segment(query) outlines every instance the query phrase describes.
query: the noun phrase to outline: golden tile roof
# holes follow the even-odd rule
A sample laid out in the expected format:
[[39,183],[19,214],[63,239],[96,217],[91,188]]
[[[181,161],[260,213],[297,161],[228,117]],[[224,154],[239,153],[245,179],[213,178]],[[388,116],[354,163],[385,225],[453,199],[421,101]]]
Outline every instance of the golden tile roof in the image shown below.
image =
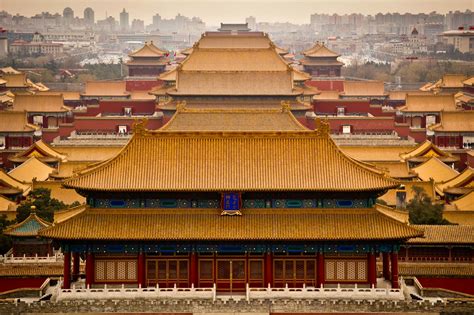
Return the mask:
[[347,96],[382,96],[386,95],[384,88],[384,81],[344,81],[344,90],[343,94]]
[[402,179],[403,178],[412,178],[417,176],[411,172],[410,171],[406,162],[394,162],[390,161],[388,162],[373,162],[372,164],[378,168],[384,170],[390,177]]
[[169,81],[173,82],[176,81],[177,72],[177,68],[175,68],[173,69],[160,74],[158,78],[160,80],[165,81]]
[[472,191],[465,195],[451,202],[452,206],[453,204],[456,210],[467,211],[474,211],[474,188],[473,191]]
[[324,45],[324,43],[317,42],[315,45],[308,49],[302,52],[303,55],[307,57],[338,57],[341,56],[337,53],[331,50]]
[[293,69],[293,80],[296,81],[306,81],[311,79],[311,75],[305,72],[298,70],[294,68]]
[[50,177],[58,179],[63,179],[71,177],[75,172],[85,169],[91,162],[73,161],[75,162],[66,161],[68,162],[61,162],[58,167],[57,171],[50,174]]
[[[461,211],[457,210],[451,211],[447,210],[443,210],[443,218],[454,224],[463,225],[469,225],[474,226],[474,211],[466,210]],[[471,208],[472,210],[472,207],[468,207]]]
[[151,42],[146,42],[144,46],[137,50],[129,54],[129,56],[134,58],[137,57],[162,57],[168,52],[163,50],[162,50],[154,45],[152,40]]
[[0,85],[3,85],[7,83],[7,81],[2,79],[1,78],[0,76]]
[[200,48],[235,48],[258,49],[263,49],[271,47],[271,41],[269,37],[262,32],[260,36],[251,35],[249,36],[239,34],[238,36],[227,34],[216,35],[208,36],[208,34],[204,34],[199,41],[198,44]]
[[424,262],[399,262],[398,267],[399,271],[399,275],[403,276],[434,277],[474,277],[474,264],[466,263],[446,263]]
[[408,241],[408,243],[413,244],[474,244],[474,226],[452,225],[411,225],[411,226],[424,231],[423,237],[414,238]]
[[243,49],[239,48],[229,49],[201,49],[195,48],[193,52],[180,66],[180,70],[187,71],[260,71],[280,71],[285,72],[289,70],[288,66],[284,60],[271,48],[261,49]]
[[40,188],[45,188],[51,190],[51,197],[59,200],[63,202],[67,205],[69,205],[77,201],[82,204],[86,202],[86,198],[80,195],[73,189],[69,189],[62,186],[62,181],[39,181],[33,183],[33,189]]
[[70,109],[65,106],[62,94],[50,95],[45,95],[42,94],[38,95],[16,95],[13,105],[13,109],[16,111],[39,112],[66,112]]
[[441,86],[439,87],[446,88],[463,88],[463,81],[467,80],[468,77],[466,75],[452,74],[445,74],[442,79]]
[[411,169],[414,173],[415,172],[422,181],[428,181],[432,179],[437,183],[442,182],[449,180],[453,178],[459,174],[458,172],[441,161],[435,157],[431,157],[430,159],[423,163]]
[[132,101],[139,100],[145,100],[149,101],[151,100],[155,100],[156,98],[155,96],[148,93],[148,91],[131,91],[130,94],[130,98]]
[[121,146],[97,146],[92,145],[88,146],[64,146],[58,147],[58,150],[67,155],[68,159],[68,162],[96,162],[103,161],[109,159],[118,153],[122,148]]
[[81,213],[40,232],[42,236],[55,239],[82,240],[204,240],[208,241],[219,240],[270,240],[274,241],[283,240],[372,240],[405,239],[422,235],[422,231],[392,219],[373,209],[314,209],[310,210],[288,209],[242,209],[242,216],[235,217],[221,216],[219,209],[174,209],[170,210],[148,209],[125,209],[121,210],[105,209],[87,209]]
[[87,206],[84,204],[78,206],[64,210],[54,212],[54,224],[56,224],[61,223],[70,219],[75,216],[80,214],[86,210]]
[[267,109],[231,109],[227,110],[219,109],[192,109],[184,108],[177,111],[167,124],[163,126],[160,130],[173,131],[286,131],[309,130],[302,125],[298,121],[289,110]]
[[408,211],[401,210],[395,209],[386,205],[376,204],[376,209],[383,214],[403,223],[408,223],[409,221],[409,215]]
[[340,148],[343,152],[357,160],[369,162],[401,162],[400,154],[409,150],[413,150],[414,146],[340,146]]
[[59,277],[64,275],[64,268],[62,262],[57,264],[16,264],[12,265],[10,264],[6,265],[4,264],[0,265],[0,277],[8,277],[43,276],[55,276]]
[[456,107],[454,95],[450,94],[446,95],[424,95],[414,94],[416,95],[407,94],[406,99],[406,105],[400,108],[400,111],[405,112],[439,112],[445,110],[456,110]]
[[52,224],[44,220],[39,217],[32,211],[27,218],[21,222],[8,226],[3,232],[3,234],[11,236],[22,237],[36,237],[39,231],[43,229],[51,226]]
[[26,115],[26,112],[22,111],[23,112],[11,111],[0,111],[0,132],[6,132],[4,133],[13,132],[32,132],[39,129],[39,127],[28,123]]
[[12,201],[1,195],[0,196],[0,215],[4,214],[3,213],[3,212],[10,211],[15,211],[16,209],[16,203],[13,201]]
[[467,110],[469,111],[441,111],[441,123],[430,126],[429,129],[434,131],[441,132],[474,132],[474,111]]
[[[416,186],[422,188],[427,195],[433,200],[436,198],[434,187],[434,183],[430,181],[425,182],[419,181],[400,181],[400,184],[405,186],[406,194],[406,201],[408,202],[414,198],[415,194],[412,188]],[[387,205],[392,206],[396,206],[396,193],[397,189],[391,189],[379,198],[387,203]]]
[[39,91],[34,95],[53,95],[62,94],[65,101],[79,101],[80,99],[80,92],[76,91],[53,91],[55,92],[49,91],[47,91],[43,92]]
[[128,96],[130,93],[126,91],[126,81],[92,81],[86,82],[85,91],[80,95],[87,96]]
[[474,97],[473,95],[462,92],[460,92],[455,95],[455,97],[457,102],[459,102],[469,104],[474,102]]
[[292,72],[290,70],[273,72],[274,71],[237,71],[233,72],[225,71],[178,71],[176,89],[167,91],[171,95],[299,95],[303,92],[295,90],[293,86]]
[[24,88],[28,87],[27,82],[26,73],[8,73],[2,75],[2,79],[7,81],[6,86],[8,88]]
[[23,162],[30,158],[34,156],[43,162],[49,162],[66,161],[67,159],[66,155],[62,154],[40,139],[34,143],[27,149],[18,153],[13,156],[9,157],[9,160],[15,162]]
[[474,76],[472,76],[466,80],[462,82],[465,85],[470,86],[474,86]]
[[3,186],[12,187],[10,188],[16,189],[22,192],[23,196],[25,196],[29,193],[31,189],[31,185],[29,184],[23,183],[17,180],[9,175],[2,169],[0,169],[0,187]]
[[407,94],[414,95],[433,95],[431,94],[433,93],[429,92],[414,90],[398,90],[396,91],[389,91],[388,93],[390,101],[391,100],[405,100]]
[[474,174],[474,169],[469,167],[468,167],[461,173],[455,177],[445,182],[440,183],[436,185],[436,192],[442,196],[444,196],[444,194],[447,189],[454,188],[458,188],[463,187],[470,188],[474,189],[474,180],[473,182]]
[[344,155],[329,137],[327,131],[268,132],[177,132],[155,131],[155,132],[137,132],[120,153],[106,162],[82,172],[78,175],[65,181],[65,186],[78,189],[121,191],[293,191],[367,191],[382,190],[398,186],[397,182],[363,165]]
[[10,66],[8,67],[6,67],[0,68],[0,72],[4,74],[21,74],[21,72],[17,70]]
[[426,140],[411,150],[400,153],[400,159],[407,161],[415,161],[422,162],[427,160],[431,158],[431,157],[435,157],[442,161],[447,162],[455,162],[459,160],[459,157],[454,156],[449,153],[442,150],[435,145],[429,140]]
[[338,100],[340,97],[340,92],[338,91],[321,91],[319,94],[314,96],[313,99],[316,100]]
[[19,181],[27,183],[31,183],[36,180],[41,181],[48,179],[50,174],[55,170],[51,167],[38,160],[35,156],[33,156],[27,160],[20,165],[10,171],[8,174],[12,177]]

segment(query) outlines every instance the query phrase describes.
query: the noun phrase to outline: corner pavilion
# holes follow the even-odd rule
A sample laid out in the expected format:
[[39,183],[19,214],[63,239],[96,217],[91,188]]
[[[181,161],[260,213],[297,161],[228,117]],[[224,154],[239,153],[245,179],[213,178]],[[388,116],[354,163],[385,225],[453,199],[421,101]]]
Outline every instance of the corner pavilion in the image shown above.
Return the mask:
[[218,292],[244,291],[247,283],[250,287],[293,287],[350,284],[375,286],[377,281],[376,257],[382,253],[385,278],[391,278],[392,287],[398,287],[397,255],[401,244],[411,238],[422,236],[422,231],[388,217],[374,208],[375,199],[389,189],[398,187],[398,183],[370,166],[357,161],[343,154],[329,137],[327,124],[322,123],[316,131],[299,130],[281,131],[147,131],[142,123],[137,123],[134,135],[127,145],[113,158],[92,166],[65,181],[64,185],[87,197],[87,208],[75,216],[40,231],[41,236],[59,241],[64,254],[64,288],[70,288],[71,278],[71,261],[76,272],[80,256],[86,261],[86,285],[109,284],[170,287],[209,287],[216,284]]

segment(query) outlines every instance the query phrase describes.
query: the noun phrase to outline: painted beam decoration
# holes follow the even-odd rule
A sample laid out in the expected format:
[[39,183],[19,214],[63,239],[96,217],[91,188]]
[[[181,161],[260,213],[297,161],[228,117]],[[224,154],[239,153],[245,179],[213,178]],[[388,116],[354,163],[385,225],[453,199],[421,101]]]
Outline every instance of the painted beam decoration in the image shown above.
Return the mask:
[[222,211],[221,215],[243,215],[240,211],[241,205],[241,195],[240,193],[232,192],[225,192],[227,193],[222,193],[221,206],[223,211]]

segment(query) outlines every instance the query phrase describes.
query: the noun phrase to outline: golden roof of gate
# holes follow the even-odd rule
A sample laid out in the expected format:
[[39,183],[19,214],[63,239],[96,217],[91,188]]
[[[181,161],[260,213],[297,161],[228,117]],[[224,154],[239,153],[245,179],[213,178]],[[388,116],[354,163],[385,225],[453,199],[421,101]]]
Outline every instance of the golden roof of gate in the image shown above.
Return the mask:
[[398,182],[344,155],[330,138],[326,129],[322,128],[318,131],[262,132],[187,132],[145,131],[141,125],[127,145],[114,157],[104,162],[80,172],[64,182],[65,186],[78,189],[110,191],[377,191],[397,187]]
[[415,172],[422,181],[428,181],[432,178],[436,183],[443,182],[449,180],[453,178],[459,174],[458,172],[441,161],[435,157],[431,157],[430,159],[423,163],[411,169],[414,173]]
[[70,110],[64,103],[63,95],[59,93],[55,94],[51,94],[25,95],[16,95],[13,104],[13,109],[17,111],[38,112],[66,112]]
[[67,159],[66,155],[60,153],[46,143],[41,139],[34,143],[27,149],[18,153],[8,159],[14,162],[21,162],[25,161],[31,157],[34,156],[43,162],[55,162],[60,161],[65,162]]
[[208,241],[219,240],[296,240],[307,241],[330,240],[375,240],[406,239],[422,235],[422,231],[395,220],[373,209],[242,209],[242,216],[220,216],[220,209],[88,209],[52,227],[41,231],[41,235],[52,239],[83,240],[204,240]]
[[406,98],[406,105],[400,108],[400,111],[405,112],[439,112],[445,110],[456,110],[456,105],[454,95],[450,94],[446,95],[424,95],[416,94],[412,95],[407,93]]
[[346,96],[382,96],[386,95],[384,88],[384,81],[344,81],[344,90],[342,94]]
[[289,110],[267,109],[197,109],[179,108],[175,114],[166,125],[159,130],[174,131],[276,131],[298,131],[307,130],[294,116]]
[[315,45],[308,49],[302,52],[303,55],[307,57],[338,57],[341,55],[331,50],[324,45],[324,43],[317,42]]
[[421,162],[427,160],[432,157],[435,157],[442,161],[447,162],[454,162],[459,160],[459,158],[450,154],[450,153],[444,151],[439,148],[430,141],[426,140],[409,151],[406,151],[400,154],[401,159],[405,160],[412,160]]
[[131,57],[163,57],[167,52],[167,51],[162,50],[154,45],[152,40],[151,42],[146,42],[144,46],[133,52],[128,55]]
[[39,127],[28,123],[25,111],[0,111],[0,132],[32,132],[36,130],[41,129]]
[[441,122],[437,124],[430,126],[429,129],[434,131],[441,132],[474,132],[474,111],[469,110],[467,111],[441,111]]

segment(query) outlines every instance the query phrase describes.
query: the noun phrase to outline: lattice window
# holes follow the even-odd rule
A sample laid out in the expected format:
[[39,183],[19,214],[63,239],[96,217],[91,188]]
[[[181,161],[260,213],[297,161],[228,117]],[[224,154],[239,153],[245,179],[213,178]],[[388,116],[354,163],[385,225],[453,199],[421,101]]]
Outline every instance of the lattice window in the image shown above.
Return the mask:
[[126,262],[124,261],[121,261],[117,262],[117,279],[126,279]]
[[367,280],[367,262],[365,261],[358,261],[357,264],[357,280]]
[[347,264],[347,274],[346,279],[351,280],[355,280],[356,278],[356,262],[354,261],[348,261]]
[[105,262],[103,261],[96,261],[95,266],[95,276],[96,280],[105,280]]
[[115,262],[113,261],[106,261],[106,279],[108,280],[115,279]]
[[345,279],[345,262],[343,261],[337,261],[336,264],[336,278],[339,279]]
[[274,271],[275,279],[284,279],[284,264],[282,260],[275,260],[274,263]]
[[326,279],[329,280],[333,280],[336,278],[335,269],[335,261],[326,261],[325,266]]
[[133,280],[137,279],[137,262],[135,261],[128,261],[127,267],[127,277],[129,280]]

